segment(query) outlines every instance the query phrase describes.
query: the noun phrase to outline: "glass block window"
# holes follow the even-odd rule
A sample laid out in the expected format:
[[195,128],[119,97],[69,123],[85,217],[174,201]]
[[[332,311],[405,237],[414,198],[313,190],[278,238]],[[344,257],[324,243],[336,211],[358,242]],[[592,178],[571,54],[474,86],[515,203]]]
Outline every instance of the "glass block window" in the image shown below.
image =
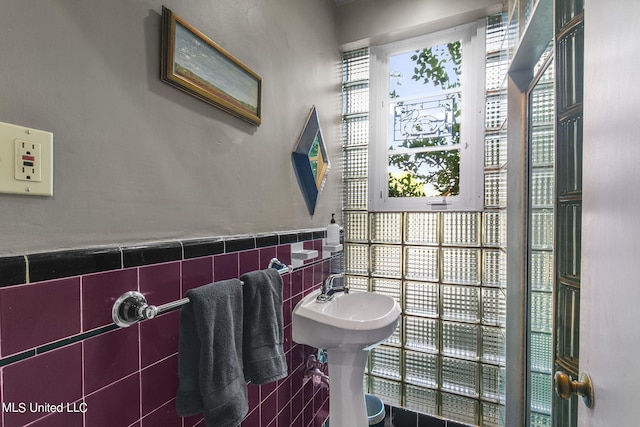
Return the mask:
[[478,365],[473,362],[446,357],[442,359],[442,389],[464,395],[476,397],[478,388]]
[[443,228],[443,244],[447,245],[466,246],[478,246],[480,237],[479,229],[480,219],[480,215],[476,213],[462,212],[456,212],[454,213],[443,213],[443,219],[444,223]]
[[482,350],[480,359],[485,362],[497,364],[504,367],[505,361],[505,356],[504,352],[505,344],[505,332],[504,328],[488,327],[483,326],[481,329],[481,334]]
[[412,281],[404,281],[404,312],[408,314],[431,317],[436,317],[439,313],[439,298],[438,294],[440,287],[437,283],[416,282]]
[[370,375],[374,375],[391,379],[400,380],[400,351],[399,349],[387,346],[379,346],[371,350],[370,357],[369,371]]
[[506,254],[504,251],[497,249],[486,249],[482,251],[483,264],[482,269],[482,282],[484,286],[494,286],[504,288],[506,285]]
[[483,216],[483,245],[486,247],[506,247],[506,209],[498,209],[489,211],[485,209]]
[[441,250],[442,256],[443,269],[442,280],[447,283],[471,285],[475,285],[479,284],[479,260],[480,252],[475,249],[446,248]]
[[554,240],[555,227],[554,220],[555,178],[554,151],[554,68],[547,58],[552,54],[550,48],[542,56],[539,62],[537,79],[529,95],[529,127],[528,138],[529,168],[528,179],[529,195],[528,221],[529,226],[528,247],[528,287],[529,317],[527,338],[528,340],[527,393],[529,421],[531,427],[549,425],[551,421],[553,357],[552,335],[553,329]]
[[405,333],[403,342],[405,347],[419,351],[437,353],[439,346],[439,330],[440,322],[435,319],[407,316],[403,316]]
[[504,418],[504,407],[500,405],[483,402],[482,405],[482,425],[489,427],[498,427],[502,425],[502,421]]
[[367,183],[366,179],[355,179],[342,183],[344,184],[343,205],[345,209],[352,210],[366,210],[367,204]]
[[348,178],[365,178],[367,175],[367,171],[368,153],[367,149],[359,148],[354,148],[352,149],[346,149],[343,151],[344,161],[344,167],[343,174]]
[[443,319],[477,323],[480,319],[480,301],[479,288],[471,286],[456,286],[444,285],[442,288],[443,292],[442,303],[442,315]]
[[371,257],[370,261],[371,271],[372,276],[391,277],[401,278],[402,262],[402,252],[400,246],[392,245],[371,245]]
[[[397,300],[402,308],[401,320],[398,329],[387,341],[370,352],[365,384],[369,393],[377,395],[387,404],[480,426],[504,426],[505,332],[506,322],[506,138],[502,117],[506,117],[506,101],[501,92],[503,85],[500,75],[505,69],[496,40],[503,28],[500,18],[490,18],[487,27],[487,65],[492,71],[487,77],[487,102],[491,104],[491,128],[478,138],[485,144],[484,181],[486,192],[483,212],[457,211],[406,211],[374,212],[369,208],[366,181],[369,172],[366,156],[368,142],[369,113],[363,108],[369,97],[362,89],[369,86],[368,67],[369,53],[367,49],[346,53],[344,57],[343,148],[344,157],[343,188],[343,212],[346,282],[354,292],[364,291],[384,293]],[[541,281],[549,274],[547,260],[541,257]],[[539,346],[551,345],[542,339]]]
[[437,413],[437,392],[433,388],[429,388],[411,385],[412,384],[406,384],[404,388],[405,405],[404,406],[415,411],[423,413],[432,414]]
[[400,406],[401,398],[401,382],[389,380],[379,377],[371,376],[369,378],[369,392],[379,397],[387,404],[393,406]]
[[439,359],[436,355],[427,353],[408,350],[404,350],[404,377],[406,382],[410,384],[433,388],[437,388],[438,384],[438,363]]
[[350,292],[362,291],[365,292],[369,290],[369,280],[367,277],[351,275],[348,275],[344,277],[345,285],[349,288]]
[[344,248],[345,258],[345,274],[364,275],[368,275],[369,269],[369,247],[365,245],[345,244]]
[[437,213],[418,213],[412,212],[410,213],[406,213],[405,228],[405,234],[404,238],[406,244],[431,245],[437,245],[438,241],[438,232],[439,228],[438,221],[441,216]]
[[483,365],[481,367],[482,380],[481,389],[481,393],[484,398],[488,400],[493,400],[498,402],[504,392],[503,387],[504,384],[505,368],[492,365]]
[[438,281],[440,276],[439,271],[439,254],[440,252],[438,248],[420,247],[405,247],[404,260],[403,259],[404,269],[404,274],[405,278],[410,279],[429,281]]
[[506,326],[506,295],[503,289],[495,288],[483,288],[481,293],[482,299],[482,320],[484,324],[492,324],[504,327]]
[[441,415],[447,418],[463,422],[477,424],[476,417],[471,414],[478,414],[478,401],[475,399],[469,398],[447,393],[441,393]]
[[369,234],[368,225],[368,216],[366,212],[346,212],[343,217],[344,219],[344,239],[353,242],[367,242]]
[[371,242],[378,243],[393,243],[398,244],[402,242],[402,213],[377,213],[371,215]]

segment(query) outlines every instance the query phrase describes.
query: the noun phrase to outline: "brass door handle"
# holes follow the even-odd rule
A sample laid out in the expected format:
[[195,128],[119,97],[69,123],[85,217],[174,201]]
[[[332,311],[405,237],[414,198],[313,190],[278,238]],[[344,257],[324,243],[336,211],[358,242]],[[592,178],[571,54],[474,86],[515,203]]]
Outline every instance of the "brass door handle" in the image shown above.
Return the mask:
[[555,390],[558,396],[568,401],[574,393],[582,397],[583,402],[588,408],[592,408],[594,404],[594,394],[592,382],[588,374],[584,373],[580,374],[579,381],[573,381],[569,376],[569,375],[562,371],[557,371],[554,376]]

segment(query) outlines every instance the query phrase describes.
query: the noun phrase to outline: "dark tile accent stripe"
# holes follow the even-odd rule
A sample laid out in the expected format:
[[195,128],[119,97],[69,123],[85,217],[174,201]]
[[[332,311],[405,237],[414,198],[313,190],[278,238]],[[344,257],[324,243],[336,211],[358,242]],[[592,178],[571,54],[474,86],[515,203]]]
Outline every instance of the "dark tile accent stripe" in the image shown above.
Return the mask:
[[35,350],[29,350],[24,352],[20,353],[4,358],[0,359],[0,367],[8,365],[12,363],[32,357],[36,355],[36,354]]
[[391,412],[391,419],[393,427],[417,427],[417,413],[406,409],[396,407],[392,407]]
[[273,234],[269,235],[262,235],[256,236],[256,248],[261,248],[265,247],[278,245],[279,241],[278,236],[279,235]]
[[196,239],[183,241],[184,259],[188,259],[214,255],[224,253],[224,240],[219,238],[217,239]]
[[125,246],[121,248],[116,246],[100,248],[78,249],[38,253],[27,255],[28,263],[23,255],[0,257],[0,287],[27,283],[27,276],[30,282],[34,282],[119,269],[214,255],[239,251],[320,239],[326,237],[326,230],[320,229],[309,231],[261,234],[255,236],[203,238],[180,241],[162,242]]
[[385,426],[394,427],[474,427],[474,426],[449,420],[435,416],[415,412],[409,409],[396,407],[385,404]]
[[182,245],[177,242],[163,242],[154,244],[150,244],[130,246],[126,246],[122,248],[123,258],[123,265],[125,268],[159,263],[182,260]]
[[326,231],[322,230],[320,231],[313,231],[312,233],[312,237],[314,240],[319,239],[325,238],[326,236]]
[[444,419],[422,414],[418,414],[418,427],[446,427],[447,423]]
[[0,359],[0,367],[40,354],[77,342],[105,333],[106,333],[119,328],[116,324],[112,324],[100,328],[71,337],[67,338],[41,346],[34,349],[30,350]]
[[22,284],[26,282],[26,262],[24,256],[13,256],[11,257],[6,257],[0,258],[0,287],[18,284]]
[[40,354],[49,351],[90,338],[119,328],[116,324],[113,324],[88,332],[47,344],[36,348],[36,354]]
[[298,233],[298,242],[301,242],[314,239],[313,234],[313,232],[309,232],[311,231],[307,232],[304,232]]
[[473,427],[473,425],[469,424],[462,423],[453,421],[447,421],[446,424],[447,427]]
[[285,234],[280,234],[278,235],[280,243],[280,244],[297,243],[298,241],[298,233],[283,233]]
[[35,282],[92,273],[118,269],[122,267],[121,253],[119,247],[111,247],[109,248],[68,250],[55,252],[39,253],[27,255],[29,266],[29,282]]
[[244,238],[231,239],[225,241],[225,252],[229,253],[234,252],[245,250],[254,249],[256,248],[256,239],[253,237],[242,237]]

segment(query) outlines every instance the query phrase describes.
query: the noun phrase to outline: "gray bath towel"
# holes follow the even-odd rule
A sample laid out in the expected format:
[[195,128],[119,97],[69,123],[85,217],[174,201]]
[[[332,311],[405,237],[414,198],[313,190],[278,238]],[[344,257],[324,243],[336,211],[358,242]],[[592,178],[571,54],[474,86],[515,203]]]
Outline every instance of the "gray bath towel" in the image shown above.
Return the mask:
[[235,427],[241,422],[248,410],[247,389],[242,367],[242,342],[243,320],[242,284],[237,278],[206,285],[189,291],[185,294],[191,301],[181,308],[180,319],[179,350],[179,384],[176,400],[176,411],[181,416],[188,416],[203,413],[207,427]]
[[264,384],[278,380],[287,376],[287,366],[283,346],[284,341],[282,303],[282,279],[277,270],[271,268],[264,270],[251,272],[244,275],[240,278],[244,284],[243,289],[244,311],[243,362],[245,379],[255,384]]

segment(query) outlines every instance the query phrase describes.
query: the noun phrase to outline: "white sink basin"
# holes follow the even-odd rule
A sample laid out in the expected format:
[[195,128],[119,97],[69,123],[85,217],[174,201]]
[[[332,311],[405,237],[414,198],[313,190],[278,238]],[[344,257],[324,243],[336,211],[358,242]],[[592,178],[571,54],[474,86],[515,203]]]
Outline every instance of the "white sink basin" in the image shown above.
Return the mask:
[[317,303],[316,299],[321,290],[317,290],[301,300],[293,310],[292,323],[292,337],[295,342],[327,350],[328,355],[330,390],[330,422],[332,427],[353,427],[366,426],[368,422],[363,385],[363,377],[369,350],[385,340],[396,330],[401,310],[397,302],[391,297],[381,294],[366,292],[357,292],[346,294],[338,291],[330,301]]
[[292,326],[292,335],[295,342],[319,348],[332,349],[338,349],[367,350],[387,339],[395,330],[397,326],[401,309],[395,300],[388,296],[369,292],[357,292],[346,294],[340,292],[335,294],[332,300],[325,302],[317,302],[315,298],[319,295],[320,289],[308,295],[297,304],[293,311]]

